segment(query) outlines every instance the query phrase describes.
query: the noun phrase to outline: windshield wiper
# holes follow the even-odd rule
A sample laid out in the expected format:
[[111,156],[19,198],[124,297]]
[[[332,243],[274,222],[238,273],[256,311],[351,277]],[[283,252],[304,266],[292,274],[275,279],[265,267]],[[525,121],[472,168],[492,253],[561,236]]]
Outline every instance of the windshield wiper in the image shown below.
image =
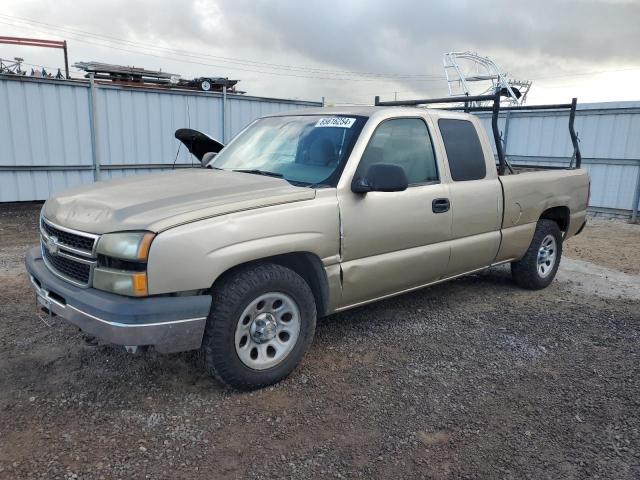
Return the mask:
[[232,171],[236,172],[254,174],[273,177],[279,178],[283,178],[283,174],[263,170],[255,169],[237,169]]

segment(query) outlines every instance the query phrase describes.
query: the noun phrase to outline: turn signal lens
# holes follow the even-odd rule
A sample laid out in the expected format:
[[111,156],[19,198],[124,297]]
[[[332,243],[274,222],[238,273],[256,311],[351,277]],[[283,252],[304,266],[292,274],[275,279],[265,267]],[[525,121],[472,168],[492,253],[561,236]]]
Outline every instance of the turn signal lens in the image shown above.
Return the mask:
[[147,232],[149,233],[145,233],[140,242],[138,249],[138,260],[147,260],[148,258],[150,247],[153,240],[155,236],[155,234]]
[[148,296],[147,280],[147,276],[146,272],[139,272],[132,275],[132,289],[135,296]]

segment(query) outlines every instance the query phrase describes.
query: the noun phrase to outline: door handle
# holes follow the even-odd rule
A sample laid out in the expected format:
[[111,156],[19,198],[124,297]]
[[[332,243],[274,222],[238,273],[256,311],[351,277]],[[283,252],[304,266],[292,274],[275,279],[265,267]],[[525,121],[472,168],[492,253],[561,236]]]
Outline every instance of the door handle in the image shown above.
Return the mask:
[[445,198],[437,198],[432,201],[432,209],[433,213],[444,213],[450,210],[450,203],[449,199]]

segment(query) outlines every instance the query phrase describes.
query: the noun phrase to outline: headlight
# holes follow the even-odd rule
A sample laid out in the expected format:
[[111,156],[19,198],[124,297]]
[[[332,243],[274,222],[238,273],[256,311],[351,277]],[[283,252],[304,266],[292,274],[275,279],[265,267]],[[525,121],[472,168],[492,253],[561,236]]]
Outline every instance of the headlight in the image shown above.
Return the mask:
[[93,280],[93,287],[99,289],[123,295],[139,297],[148,295],[148,291],[146,267],[151,243],[156,235],[149,232],[122,232],[105,234],[101,236],[96,249],[99,265],[94,269]]
[[148,295],[147,276],[146,272],[136,272],[100,267],[94,269],[93,286],[95,288],[123,295],[140,297]]
[[111,233],[102,235],[98,243],[96,251],[99,254],[120,259],[138,261],[146,261],[148,257],[150,246],[155,234],[148,232],[122,232],[120,233]]

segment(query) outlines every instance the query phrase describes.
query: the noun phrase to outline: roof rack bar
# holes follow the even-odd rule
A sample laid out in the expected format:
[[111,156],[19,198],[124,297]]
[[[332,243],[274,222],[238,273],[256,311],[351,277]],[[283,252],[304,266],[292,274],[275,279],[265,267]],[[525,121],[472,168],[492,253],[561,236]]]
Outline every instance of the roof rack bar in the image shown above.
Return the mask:
[[[465,105],[447,108],[447,110],[463,110],[467,112],[475,112],[488,111],[492,112],[492,131],[498,159],[498,174],[503,176],[507,165],[498,124],[500,111],[524,111],[569,109],[569,131],[574,151],[573,155],[576,160],[576,168],[580,168],[582,158],[579,146],[579,140],[574,126],[577,104],[577,98],[573,98],[571,104],[556,104],[521,106],[512,106],[500,107],[501,95],[499,90],[492,95],[461,96],[429,99],[380,101],[380,97],[375,95],[374,106],[412,106],[448,103],[461,103]],[[481,101],[492,101],[494,105],[479,107],[469,106],[469,102],[478,102]]]
[[481,101],[494,100],[495,95],[478,95],[474,96],[467,96],[449,97],[430,99],[406,100],[380,101],[380,97],[376,96],[374,102],[375,106],[412,106],[430,104],[453,103],[465,103],[477,101]]
[[[499,109],[502,111],[529,111],[542,110],[565,109],[571,109],[573,104],[547,104],[545,105],[536,105],[514,106],[504,106]],[[449,110],[463,110],[471,112],[488,112],[493,110],[493,107],[470,107],[466,108],[462,106],[458,106],[446,108]]]
[[498,175],[504,175],[506,165],[506,161],[500,134],[498,123],[499,116],[500,110],[500,93],[496,92],[494,96],[493,95],[494,101],[492,108],[492,130],[497,154],[499,162],[498,169]]

